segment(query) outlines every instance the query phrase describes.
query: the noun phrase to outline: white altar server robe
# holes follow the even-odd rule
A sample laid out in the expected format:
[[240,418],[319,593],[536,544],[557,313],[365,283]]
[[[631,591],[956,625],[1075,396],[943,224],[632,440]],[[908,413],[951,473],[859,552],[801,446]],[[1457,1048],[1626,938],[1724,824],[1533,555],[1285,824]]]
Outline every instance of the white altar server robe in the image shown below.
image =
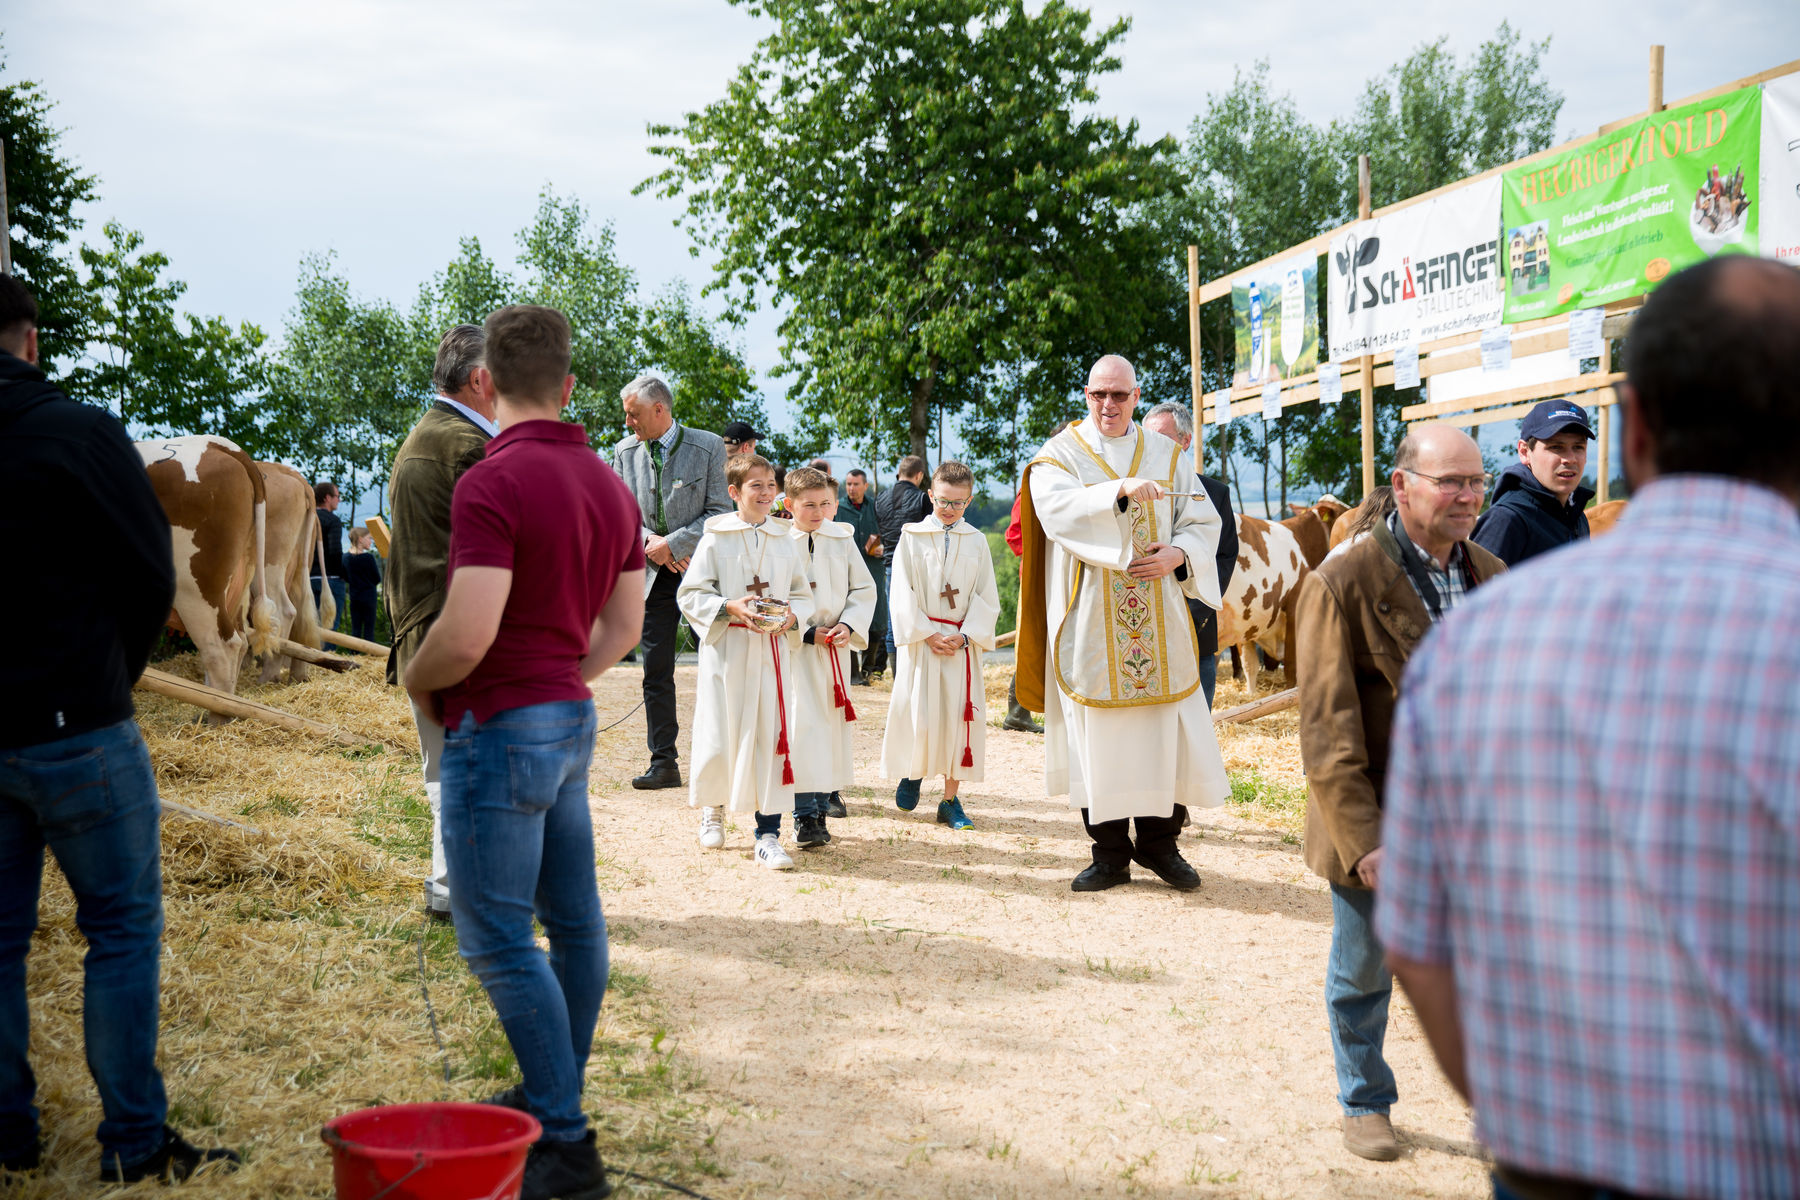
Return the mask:
[[[831,793],[854,783],[854,705],[848,693],[852,650],[866,650],[868,633],[877,603],[876,584],[863,561],[850,525],[826,520],[812,535],[794,527],[790,535],[805,566],[815,611],[809,621],[787,634],[794,679],[790,726],[796,792]],[[805,644],[803,632],[807,625],[825,630],[841,622],[852,630],[848,645]],[[843,682],[845,706],[837,704],[839,682]]]

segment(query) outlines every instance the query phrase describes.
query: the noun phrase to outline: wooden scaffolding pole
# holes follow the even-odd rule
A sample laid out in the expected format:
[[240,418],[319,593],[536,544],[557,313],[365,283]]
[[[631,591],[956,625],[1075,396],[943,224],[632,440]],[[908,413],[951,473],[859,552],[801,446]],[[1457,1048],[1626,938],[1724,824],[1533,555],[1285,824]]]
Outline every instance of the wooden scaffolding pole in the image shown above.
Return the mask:
[[1199,270],[1198,247],[1190,244],[1187,248],[1189,288],[1189,302],[1188,307],[1191,361],[1192,407],[1194,438],[1192,445],[1196,473],[1204,473],[1204,423],[1203,406],[1204,398],[1201,363],[1200,331]]
[[[1374,360],[1372,355],[1364,354],[1360,359],[1360,405],[1362,480],[1362,494],[1366,498],[1376,487],[1374,457],[1375,431],[1374,388]],[[1366,154],[1358,155],[1358,220],[1369,220],[1372,213],[1370,160]]]
[[6,181],[4,140],[0,138],[0,274],[11,275],[13,271],[10,243],[10,217]]

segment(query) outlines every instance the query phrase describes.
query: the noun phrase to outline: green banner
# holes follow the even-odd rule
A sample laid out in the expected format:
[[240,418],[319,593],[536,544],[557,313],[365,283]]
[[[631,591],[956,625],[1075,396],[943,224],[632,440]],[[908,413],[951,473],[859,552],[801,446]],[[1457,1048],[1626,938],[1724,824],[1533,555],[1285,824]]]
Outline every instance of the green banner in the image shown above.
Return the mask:
[[1553,158],[1541,159],[1504,175],[1501,256],[1506,268],[1505,322],[1518,322],[1643,294],[1672,272],[1722,252],[1757,253],[1761,91],[1754,87],[1658,113]]

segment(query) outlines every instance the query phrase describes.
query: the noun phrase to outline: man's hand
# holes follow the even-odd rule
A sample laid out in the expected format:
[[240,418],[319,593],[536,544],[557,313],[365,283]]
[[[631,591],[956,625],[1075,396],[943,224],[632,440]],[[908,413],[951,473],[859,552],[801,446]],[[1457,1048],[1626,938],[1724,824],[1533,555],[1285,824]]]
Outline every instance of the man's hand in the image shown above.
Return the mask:
[[1354,870],[1363,883],[1372,890],[1378,890],[1383,850],[1378,847],[1363,856],[1356,864]]
[[884,553],[884,548],[879,534],[870,536],[865,544],[864,552],[871,557],[882,557]]
[[961,651],[963,647],[963,640],[961,634],[930,634],[925,640],[928,647],[932,652],[941,656],[948,656],[953,655]]
[[1146,503],[1161,499],[1167,494],[1162,486],[1154,480],[1130,477],[1120,480],[1118,497]]
[[1160,543],[1152,543],[1144,556],[1133,560],[1126,570],[1132,578],[1146,581],[1158,579],[1173,572],[1186,561],[1186,554],[1176,546]]
[[652,535],[646,539],[644,548],[647,559],[654,564],[660,566],[670,566],[674,560],[668,541],[664,536]]
[[670,569],[676,573],[685,573],[691,563],[691,559],[687,558],[676,560],[670,565]]
[[409,689],[409,696],[418,713],[427,721],[441,727],[443,723],[435,699],[435,694],[429,691],[418,691]]

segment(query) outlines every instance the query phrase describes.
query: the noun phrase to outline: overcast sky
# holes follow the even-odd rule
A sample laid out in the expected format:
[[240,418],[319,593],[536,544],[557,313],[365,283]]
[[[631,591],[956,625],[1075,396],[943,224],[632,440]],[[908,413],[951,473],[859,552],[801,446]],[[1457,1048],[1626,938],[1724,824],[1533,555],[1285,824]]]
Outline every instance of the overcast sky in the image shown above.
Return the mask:
[[[764,29],[725,0],[660,0],[634,3],[315,0],[304,5],[215,0],[61,0],[14,7],[4,25],[7,76],[37,79],[57,102],[67,152],[102,180],[87,235],[112,218],[141,230],[189,285],[187,308],[280,329],[304,254],[333,250],[357,293],[408,305],[420,284],[449,259],[464,234],[507,261],[545,183],[616,226],[619,250],[648,293],[681,276],[698,288],[711,274],[672,223],[678,205],[630,190],[655,170],[645,125],[673,120],[719,96]],[[1649,44],[1667,44],[1666,97],[1671,100],[1800,57],[1800,4],[1792,0],[1590,0],[1496,4],[1371,2],[1220,4],[1141,0],[1093,6],[1099,17],[1131,16],[1121,71],[1100,81],[1102,109],[1139,120],[1147,136],[1182,134],[1209,94],[1229,87],[1234,71],[1267,57],[1273,81],[1314,121],[1347,114],[1368,78],[1439,35],[1465,55],[1506,19],[1531,40],[1551,37],[1547,77],[1565,95],[1558,140],[1644,108]],[[744,333],[744,347],[779,412],[774,321],[765,314]]]

